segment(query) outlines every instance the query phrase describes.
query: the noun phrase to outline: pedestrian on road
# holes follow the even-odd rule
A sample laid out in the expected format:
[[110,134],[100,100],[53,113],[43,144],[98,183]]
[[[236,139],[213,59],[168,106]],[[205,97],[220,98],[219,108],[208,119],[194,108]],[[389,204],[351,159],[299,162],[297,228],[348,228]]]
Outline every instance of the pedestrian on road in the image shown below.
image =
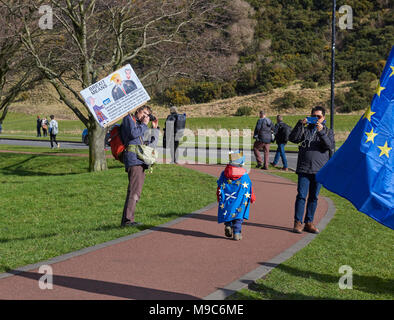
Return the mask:
[[41,122],[41,125],[43,133],[43,137],[47,137],[47,135],[48,127],[49,123],[46,117],[44,117]]
[[142,160],[138,159],[136,154],[127,148],[130,145],[140,145],[143,143],[153,147],[157,145],[159,134],[158,119],[156,118],[152,122],[152,134],[149,139],[144,139],[146,133],[148,129],[148,125],[152,111],[148,105],[143,105],[137,109],[134,115],[130,114],[123,118],[121,128],[121,138],[126,148],[123,155],[125,170],[128,174],[129,183],[121,222],[121,227],[130,226],[136,226],[141,224],[137,222],[136,223],[134,215],[137,202],[139,201],[143,186],[145,177],[145,171],[148,167]]
[[245,161],[245,157],[240,151],[229,153],[229,163],[221,174],[219,179],[217,181],[217,200],[219,204],[218,211],[218,223],[224,222],[225,226],[225,236],[237,240],[241,240],[242,236],[241,232],[243,220],[245,219],[249,219],[249,211],[250,203],[254,203],[256,199],[253,190],[251,181],[246,170],[243,166]]
[[[302,230],[313,233],[319,233],[318,228],[313,224],[314,216],[317,207],[318,197],[321,188],[321,184],[317,182],[315,178],[316,174],[325,164],[329,159],[331,153],[335,147],[335,143],[333,130],[326,127],[325,112],[325,108],[321,106],[315,106],[311,112],[312,119],[300,119],[290,134],[289,140],[294,143],[300,143],[299,148],[296,172],[298,176],[298,184],[297,189],[298,193],[296,198],[295,205],[294,223],[293,232],[302,234]],[[304,218],[305,203],[308,195],[305,219]],[[305,224],[303,229],[303,219]]]
[[186,119],[186,114],[178,114],[178,110],[174,105],[170,109],[170,113],[167,117],[165,124],[163,139],[163,148],[170,148],[170,152],[172,161],[171,163],[177,164],[179,156],[178,151],[179,143],[183,136],[185,127]]
[[50,120],[49,125],[49,129],[50,137],[51,149],[53,149],[55,148],[53,144],[53,142],[55,142],[57,146],[57,148],[60,148],[60,144],[58,143],[56,139],[56,135],[58,134],[58,122],[53,118],[55,118],[54,115],[50,115],[51,122]]
[[37,137],[41,137],[41,123],[42,119],[41,121],[39,114],[37,117],[36,124],[37,133]]
[[[256,139],[253,148],[254,154],[256,158],[257,162],[256,168],[261,168],[264,170],[268,170],[269,160],[269,154],[270,144],[272,140],[273,125],[272,121],[268,118],[262,109],[260,112],[260,118],[257,123],[254,132],[254,139]],[[264,164],[261,156],[259,151],[263,151],[264,155]]]
[[274,161],[270,164],[276,167],[280,157],[282,160],[283,166],[282,170],[287,171],[288,171],[288,165],[285,150],[285,145],[287,144],[292,128],[284,122],[283,123],[283,118],[281,115],[277,115],[277,123],[274,128],[275,141],[276,141],[278,147],[275,156]]

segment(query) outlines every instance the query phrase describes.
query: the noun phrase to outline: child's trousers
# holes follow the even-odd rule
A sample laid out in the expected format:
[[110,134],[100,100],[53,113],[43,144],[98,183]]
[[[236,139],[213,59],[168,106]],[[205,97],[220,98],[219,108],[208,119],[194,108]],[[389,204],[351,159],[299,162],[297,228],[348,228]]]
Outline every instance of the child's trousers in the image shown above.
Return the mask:
[[231,221],[225,222],[225,226],[229,226],[233,228],[233,232],[236,233],[241,233],[242,223],[243,223],[243,219],[236,219]]

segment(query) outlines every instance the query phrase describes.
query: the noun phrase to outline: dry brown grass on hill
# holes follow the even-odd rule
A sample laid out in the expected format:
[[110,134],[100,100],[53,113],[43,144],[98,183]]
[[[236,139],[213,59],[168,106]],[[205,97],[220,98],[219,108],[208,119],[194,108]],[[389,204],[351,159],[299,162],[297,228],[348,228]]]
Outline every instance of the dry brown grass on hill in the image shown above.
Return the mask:
[[[313,89],[302,89],[299,82],[285,88],[274,89],[272,93],[259,93],[220,100],[213,101],[208,103],[179,106],[177,111],[187,113],[188,117],[214,117],[233,116],[238,108],[242,106],[247,106],[252,108],[252,114],[257,115],[259,110],[263,109],[270,115],[276,115],[278,112],[273,103],[277,99],[282,97],[287,92],[293,92],[296,96],[305,98],[307,101],[305,108],[293,108],[279,111],[282,115],[291,114],[304,114],[309,112],[312,106],[321,103],[329,108],[330,90],[330,86],[320,87]],[[14,112],[36,115],[46,115],[55,114],[58,119],[64,119],[77,120],[76,116],[65,104],[58,100],[56,91],[48,84],[43,83],[27,93],[22,93],[10,109]],[[165,118],[169,113],[169,108],[156,105],[151,103],[155,114],[160,118]],[[341,83],[337,85],[336,92],[349,90],[348,83]]]

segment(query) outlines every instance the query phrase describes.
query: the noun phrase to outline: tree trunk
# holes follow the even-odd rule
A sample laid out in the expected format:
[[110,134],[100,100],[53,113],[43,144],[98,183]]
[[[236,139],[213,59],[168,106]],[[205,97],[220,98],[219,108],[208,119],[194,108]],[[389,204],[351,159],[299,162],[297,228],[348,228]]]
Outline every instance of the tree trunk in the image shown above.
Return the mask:
[[89,118],[89,126],[88,130],[89,142],[89,172],[96,171],[103,171],[108,169],[104,147],[104,142],[105,138],[106,130],[100,127],[91,115]]

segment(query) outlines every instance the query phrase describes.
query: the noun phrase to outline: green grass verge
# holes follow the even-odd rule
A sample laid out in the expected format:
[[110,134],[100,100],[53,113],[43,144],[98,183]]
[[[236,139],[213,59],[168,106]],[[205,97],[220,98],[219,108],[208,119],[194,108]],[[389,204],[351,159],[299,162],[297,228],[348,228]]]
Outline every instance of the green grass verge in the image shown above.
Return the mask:
[[[211,118],[188,118],[186,122],[186,127],[191,130],[206,129],[212,129],[216,130],[225,129],[229,130],[234,129],[250,129],[253,133],[258,117],[213,117]],[[3,124],[3,132],[0,137],[7,138],[16,138],[27,139],[36,138],[36,116],[9,112]],[[56,139],[60,140],[81,141],[81,135],[85,127],[80,120],[59,120],[59,133]],[[334,122],[335,126],[334,128],[336,133],[351,131],[359,119],[360,115],[334,115]],[[288,115],[284,117],[284,121],[293,127],[298,120],[307,115]],[[159,127],[164,128],[165,119],[159,119]],[[330,120],[327,114],[327,126],[330,126]],[[270,117],[276,124],[275,116]],[[48,138],[37,138],[40,139],[50,139]]]
[[144,224],[137,228],[120,228],[120,224],[128,181],[122,165],[114,160],[108,160],[109,170],[103,172],[87,173],[87,159],[75,157],[62,157],[10,154],[0,154],[0,195],[1,203],[0,230],[0,273],[10,269],[40,261],[137,232],[150,227],[161,224],[201,208],[215,201],[216,178],[188,169],[171,165],[156,165],[152,174],[147,174],[141,197],[136,210],[136,220]]
[[[243,299],[356,299],[394,299],[394,269],[392,263],[394,259],[393,242],[393,230],[383,226],[355,209],[350,202],[323,188],[321,194],[332,199],[336,208],[336,212],[334,217],[323,231],[309,244],[288,260],[278,266],[262,279],[257,280],[249,289],[244,289],[229,298],[234,300]],[[353,289],[340,290],[338,283],[339,279],[344,275],[339,273],[339,268],[343,265],[349,265],[353,270]],[[277,175],[296,181],[298,177],[293,173],[282,173],[278,171]]]
[[[14,151],[21,152],[29,152],[44,153],[49,155],[58,154],[80,154],[87,155],[89,154],[89,150],[88,148],[82,149],[68,149],[60,148],[50,149],[50,147],[42,147],[28,146],[16,145],[0,144],[0,150]],[[108,155],[112,155],[111,151],[107,147],[106,154]]]

